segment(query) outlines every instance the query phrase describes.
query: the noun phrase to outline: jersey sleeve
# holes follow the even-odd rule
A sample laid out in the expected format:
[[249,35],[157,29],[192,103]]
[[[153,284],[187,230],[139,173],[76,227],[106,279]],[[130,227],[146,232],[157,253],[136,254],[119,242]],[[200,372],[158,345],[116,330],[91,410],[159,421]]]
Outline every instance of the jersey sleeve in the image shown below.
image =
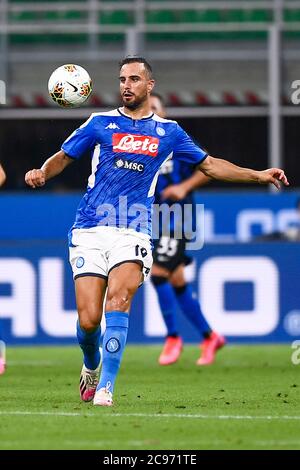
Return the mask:
[[192,165],[196,165],[202,163],[208,155],[208,153],[194,142],[188,134],[177,124],[177,134],[173,152],[173,158],[186,162]]
[[85,122],[70,135],[64,142],[60,148],[70,157],[75,159],[79,159],[84,152],[88,150],[93,148],[96,144],[94,126],[94,119],[92,114],[89,119]]

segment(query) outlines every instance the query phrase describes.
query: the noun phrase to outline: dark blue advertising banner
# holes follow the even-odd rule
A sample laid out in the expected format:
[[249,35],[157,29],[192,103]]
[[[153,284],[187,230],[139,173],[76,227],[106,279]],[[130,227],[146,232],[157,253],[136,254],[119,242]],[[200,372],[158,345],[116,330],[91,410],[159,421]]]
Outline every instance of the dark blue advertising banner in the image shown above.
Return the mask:
[[[192,253],[195,263],[189,266],[186,274],[192,283],[195,295],[199,298],[204,312],[214,329],[227,336],[229,340],[237,342],[288,342],[300,336],[300,290],[298,284],[300,277],[300,243],[261,243],[224,245],[206,244],[203,249]],[[59,242],[25,242],[11,245],[3,243],[1,247],[0,266],[0,318],[2,335],[8,343],[15,344],[71,343],[75,341],[76,310],[71,269],[68,263],[68,256],[66,244]],[[134,300],[131,314],[129,340],[136,343],[161,341],[165,333],[155,293],[151,284],[148,280],[139,290]],[[178,312],[182,334],[186,341],[195,342],[199,339],[185,318]]]
[[[278,194],[243,192],[198,193],[196,199],[199,210],[205,215],[201,219],[204,245],[190,252],[195,262],[187,267],[186,275],[192,284],[195,295],[199,298],[204,312],[213,328],[227,336],[229,340],[237,342],[286,342],[300,337],[300,290],[298,286],[300,275],[299,213],[297,209],[299,193],[289,192]],[[26,194],[20,195],[0,195],[0,319],[2,335],[7,342],[13,344],[63,344],[75,342],[76,309],[72,273],[68,261],[67,233],[72,225],[81,196],[77,193],[64,195],[44,193]],[[138,291],[133,303],[130,324],[129,341],[139,343],[161,341],[165,332],[154,290],[150,282],[146,282]],[[185,341],[196,342],[200,340],[186,319],[178,312],[181,331]]]

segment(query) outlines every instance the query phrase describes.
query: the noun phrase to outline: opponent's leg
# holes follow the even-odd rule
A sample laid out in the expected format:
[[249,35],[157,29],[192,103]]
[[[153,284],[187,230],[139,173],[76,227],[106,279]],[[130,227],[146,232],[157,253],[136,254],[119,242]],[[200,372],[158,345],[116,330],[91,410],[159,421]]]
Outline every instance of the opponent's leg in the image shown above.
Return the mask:
[[207,338],[210,334],[212,330],[210,326],[204,316],[199,302],[193,295],[193,291],[190,285],[186,283],[184,276],[184,267],[185,266],[181,265],[176,268],[176,270],[171,274],[170,281],[174,289],[177,301],[182,311],[185,315],[190,321],[197,330],[202,337]]
[[192,289],[190,285],[186,283],[184,275],[184,268],[181,264],[171,275],[171,281],[175,291],[177,300],[182,310],[185,315],[195,327],[204,340],[200,345],[201,356],[196,363],[198,365],[208,365],[214,362],[217,351],[222,347],[223,347],[226,341],[224,337],[212,330],[203,313],[199,301],[195,298],[194,298]]
[[178,334],[178,325],[176,312],[177,302],[173,288],[169,282],[168,277],[169,279],[170,273],[166,269],[158,265],[154,264],[152,268],[151,279],[152,282],[157,294],[161,312],[167,329],[167,335],[162,352],[159,357],[158,361],[160,365],[169,365],[174,363],[178,360],[182,350],[182,340]]
[[153,264],[151,275],[151,280],[157,294],[160,308],[167,330],[167,336],[174,336],[178,335],[178,326],[176,313],[177,303],[173,288],[172,287],[169,282],[170,273],[166,269],[155,264]]

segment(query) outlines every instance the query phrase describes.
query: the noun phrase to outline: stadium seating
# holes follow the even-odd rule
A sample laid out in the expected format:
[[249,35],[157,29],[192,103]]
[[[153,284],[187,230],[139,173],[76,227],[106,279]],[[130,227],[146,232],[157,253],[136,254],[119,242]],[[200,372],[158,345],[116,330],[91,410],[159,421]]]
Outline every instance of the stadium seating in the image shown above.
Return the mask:
[[[263,10],[255,8],[255,3],[253,0],[253,9],[211,9],[207,10],[191,9],[159,9],[165,0],[157,1],[158,9],[154,9],[155,2],[151,1],[152,9],[147,8],[147,0],[145,4],[145,23],[150,25],[154,24],[173,25],[184,23],[196,24],[223,23],[270,23],[273,19],[273,12],[269,10]],[[74,10],[64,11],[33,11],[10,12],[8,20],[11,24],[23,24],[35,23],[40,25],[59,24],[88,24],[88,13],[84,11],[78,11],[74,6]],[[266,33],[262,31],[238,32],[189,32],[179,33],[173,32],[147,33],[147,39],[152,41],[163,40],[181,40],[220,39],[255,39],[265,37]],[[56,44],[63,43],[85,43],[88,39],[88,34],[78,33],[66,34],[56,33],[24,34],[10,33],[10,40],[11,44],[42,43]],[[133,0],[131,9],[122,8],[123,1],[115,1],[115,9],[104,9],[99,11],[97,15],[99,25],[124,25],[124,29],[135,24],[135,13]],[[289,22],[300,21],[300,9],[285,9],[284,14],[284,21]],[[125,36],[121,33],[99,34],[100,41],[119,41]],[[34,4],[25,0],[9,0],[9,5],[26,5],[26,3]],[[76,0],[77,4],[87,4],[82,0]],[[53,4],[59,4],[59,0],[52,0]],[[47,1],[39,0],[38,5]],[[300,32],[295,33],[299,38]],[[72,0],[67,1],[72,5]],[[126,1],[126,5],[131,2]],[[101,2],[106,4],[105,0]]]
[[[208,40],[220,41],[222,49],[227,47],[226,40],[255,40],[267,37],[267,27],[274,19],[274,12],[270,9],[257,9],[258,2],[253,0],[253,8],[240,9],[236,8],[202,9],[196,8],[202,0],[194,0],[195,8],[192,8],[192,0],[185,6],[183,0],[179,0],[182,8],[169,8],[170,1],[164,5],[165,0],[145,0],[144,21],[151,28],[154,24],[157,30],[146,33],[146,40],[157,44],[161,41],[168,41],[167,47],[176,48],[176,44],[184,42],[189,48],[191,41]],[[33,51],[41,45],[47,46],[44,50],[63,49],[69,50],[70,46],[88,46],[90,39],[89,32],[76,32],[76,25],[88,25],[90,17],[86,8],[88,0],[41,0],[37,2],[25,0],[7,0],[10,7],[7,20],[9,24],[25,27],[30,25],[45,26],[36,33],[32,27],[29,34],[22,31],[9,33],[9,43],[17,49]],[[175,89],[169,91],[166,100],[169,106],[224,106],[264,106],[268,104],[268,98],[265,87],[261,84],[253,88],[237,90],[222,88],[211,91],[209,87],[190,90],[182,94]],[[94,24],[104,27],[107,31],[96,34],[100,44],[106,44],[107,49],[123,47],[126,29],[135,25],[137,21],[135,4],[135,0],[101,0],[99,9],[95,13],[93,18]],[[44,107],[53,105],[44,94],[42,90],[30,93],[22,89],[9,96],[7,105],[15,107]],[[118,96],[113,97],[94,93],[87,106],[110,106],[118,103]],[[287,23],[300,22],[300,8],[284,9],[283,19]],[[224,24],[224,30],[199,32],[194,27],[198,25]],[[75,32],[70,33],[64,30],[58,33],[51,32],[46,28],[50,25],[68,25],[75,28]],[[247,31],[224,31],[227,24],[242,25],[247,23],[254,27]],[[288,37],[300,39],[300,28],[284,34]],[[176,27],[181,24],[193,26],[189,32],[187,28],[176,32]],[[290,104],[289,90],[282,99],[282,104]],[[165,25],[174,26],[174,31],[165,31]],[[120,28],[116,31],[107,32],[109,26]],[[263,25],[263,29],[256,30],[255,25]],[[70,10],[61,4],[70,5]],[[45,11],[40,7],[47,5]]]
[[[166,103],[169,107],[174,106],[178,107],[183,106],[264,106],[268,105],[269,99],[268,93],[264,90],[256,90],[234,91],[211,91],[198,89],[197,91],[186,91],[182,94],[176,90],[168,92],[165,96]],[[55,106],[54,102],[43,92],[29,93],[21,93],[11,95],[8,100],[8,106],[15,108],[31,108],[29,107],[41,108]],[[119,94],[115,93],[107,94],[108,93],[101,94],[93,92],[92,97],[82,106],[103,107],[108,107],[117,106],[119,102]],[[286,105],[290,104],[290,94],[288,89],[282,95],[282,104]]]

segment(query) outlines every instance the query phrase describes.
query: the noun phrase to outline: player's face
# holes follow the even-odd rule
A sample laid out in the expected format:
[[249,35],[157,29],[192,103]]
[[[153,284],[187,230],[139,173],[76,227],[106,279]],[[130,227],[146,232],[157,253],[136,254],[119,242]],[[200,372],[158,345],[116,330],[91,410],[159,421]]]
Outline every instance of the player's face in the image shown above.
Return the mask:
[[156,96],[150,96],[150,106],[152,111],[159,116],[165,119],[166,113],[165,109],[160,99]]
[[123,65],[120,71],[120,92],[121,96],[124,106],[132,110],[139,108],[148,98],[154,85],[154,80],[150,79],[144,64],[140,63],[131,63]]

